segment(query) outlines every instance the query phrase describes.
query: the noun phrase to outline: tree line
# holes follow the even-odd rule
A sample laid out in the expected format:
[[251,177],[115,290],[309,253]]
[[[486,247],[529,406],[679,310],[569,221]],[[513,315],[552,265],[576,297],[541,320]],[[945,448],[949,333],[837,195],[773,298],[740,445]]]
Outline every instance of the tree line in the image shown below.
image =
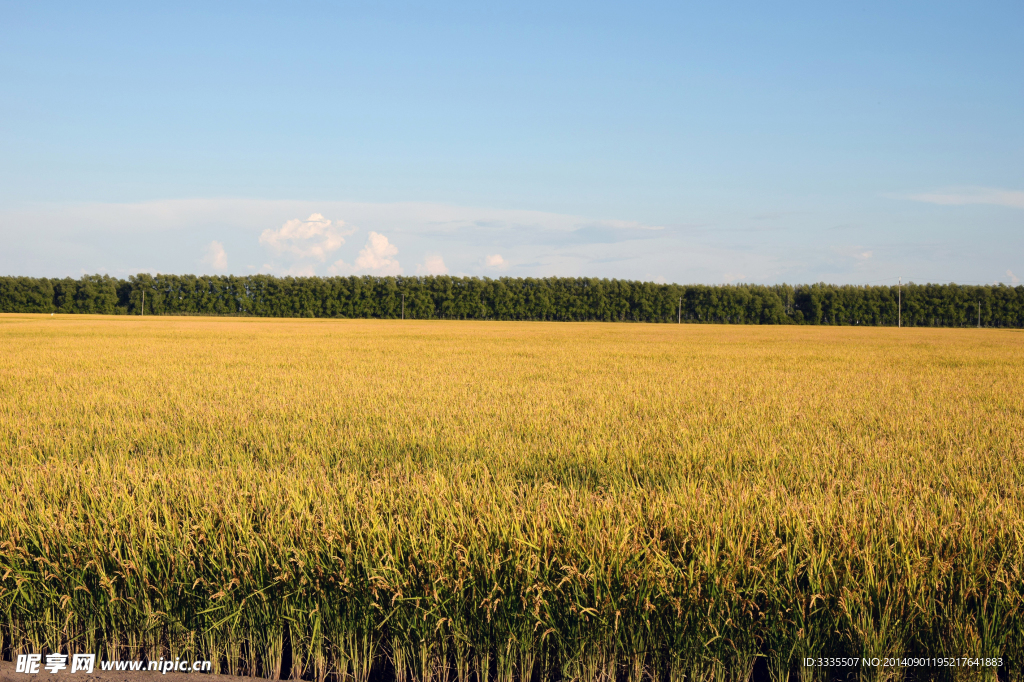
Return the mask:
[[900,313],[905,326],[949,326],[1024,327],[1024,286],[935,284],[893,286],[811,285],[683,285],[596,278],[479,278],[442,276],[386,277],[315,277],[151,275],[141,273],[124,280],[100,274],[60,279],[0,276],[0,312],[307,317],[521,320],[672,322],[751,324],[810,324],[896,326]]

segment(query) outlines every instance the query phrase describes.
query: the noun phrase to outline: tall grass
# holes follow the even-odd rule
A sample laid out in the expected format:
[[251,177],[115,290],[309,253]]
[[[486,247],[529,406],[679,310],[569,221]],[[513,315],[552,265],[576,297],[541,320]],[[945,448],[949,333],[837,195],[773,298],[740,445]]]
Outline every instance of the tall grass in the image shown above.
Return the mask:
[[[0,624],[9,652],[63,650],[130,656],[209,657],[222,672],[364,682],[383,665],[400,682],[505,682],[562,678],[591,682],[658,680],[745,680],[760,658],[775,682],[818,680],[828,672],[798,665],[806,656],[1002,656],[1010,679],[1021,679],[1024,653],[1024,445],[1024,334],[961,330],[192,319],[0,316]],[[900,670],[857,668],[864,680],[899,676]],[[928,676],[960,678],[971,671],[935,669]]]

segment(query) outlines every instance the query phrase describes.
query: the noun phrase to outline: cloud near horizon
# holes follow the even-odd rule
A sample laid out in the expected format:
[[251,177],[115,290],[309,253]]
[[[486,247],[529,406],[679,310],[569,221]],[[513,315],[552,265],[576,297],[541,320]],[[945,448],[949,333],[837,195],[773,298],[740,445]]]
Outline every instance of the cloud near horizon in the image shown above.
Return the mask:
[[389,242],[386,236],[377,232],[370,231],[366,244],[356,259],[354,265],[350,265],[339,259],[329,269],[329,273],[342,275],[351,274],[372,274],[382,276],[392,276],[401,275],[403,271],[398,261],[392,257],[398,254],[398,248]]
[[445,275],[449,274],[449,269],[445,264],[441,256],[436,254],[427,255],[423,264],[417,266],[416,271],[417,275]]
[[340,248],[345,242],[344,237],[353,234],[354,229],[345,229],[345,224],[342,220],[334,223],[319,213],[313,213],[305,221],[297,219],[288,220],[277,230],[265,229],[260,236],[259,243],[269,247],[277,253],[288,254],[302,258],[313,258],[321,262],[325,261],[328,254]]
[[[858,283],[902,276],[920,281],[990,281],[994,273],[1020,272],[1020,212],[974,208],[986,213],[984,223],[966,209],[937,212],[921,204],[894,223],[851,227],[839,233],[821,229],[838,221],[829,216],[796,212],[776,231],[749,230],[749,212],[714,223],[694,217],[665,226],[531,210],[486,208],[434,203],[385,203],[227,198],[204,198],[122,203],[35,204],[0,211],[0,232],[6,248],[0,250],[0,270],[5,274],[64,277],[104,271],[122,278],[140,272],[188,273],[205,267],[210,273],[296,275],[405,274],[400,259],[413,264],[412,272],[447,270],[452,275],[536,277],[569,276],[650,279],[656,276],[678,283],[767,282],[815,282]],[[974,191],[970,201],[997,200],[1012,206],[1016,195],[994,197]],[[966,191],[940,193],[943,203],[965,202]],[[359,240],[348,238],[356,226],[369,236]],[[887,198],[908,201],[906,194]]]
[[226,252],[222,243],[215,240],[208,245],[205,250],[205,254],[201,262],[212,267],[218,272],[228,270],[228,265]]
[[979,187],[964,187],[910,195],[906,198],[915,201],[940,205],[954,206],[971,205],[992,205],[1016,208],[1024,208],[1024,191]]

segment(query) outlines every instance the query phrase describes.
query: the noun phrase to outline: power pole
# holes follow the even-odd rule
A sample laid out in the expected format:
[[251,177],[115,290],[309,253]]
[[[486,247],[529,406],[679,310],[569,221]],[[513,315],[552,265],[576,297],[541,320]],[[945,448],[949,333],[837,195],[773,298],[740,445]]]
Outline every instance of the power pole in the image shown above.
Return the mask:
[[980,328],[980,312],[981,314],[980,300],[978,303],[978,328]]
[[901,276],[898,283],[898,328],[901,328]]
[[145,292],[143,288],[142,293],[142,309],[141,316],[144,316],[144,314]]
[[402,320],[404,320],[405,297],[405,296],[404,292],[402,295]]
[[681,296],[679,300],[678,317],[678,321],[677,323],[681,324],[681,304],[682,300]]

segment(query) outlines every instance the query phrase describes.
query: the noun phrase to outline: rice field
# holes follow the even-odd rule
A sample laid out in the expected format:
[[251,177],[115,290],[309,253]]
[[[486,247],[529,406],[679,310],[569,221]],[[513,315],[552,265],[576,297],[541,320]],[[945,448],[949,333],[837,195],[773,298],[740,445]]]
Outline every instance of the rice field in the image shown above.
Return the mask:
[[1024,333],[1004,330],[822,327],[2,315],[0,319],[0,620],[5,652],[97,652],[107,657],[209,657],[217,671],[291,679],[417,682],[624,682],[745,682],[756,668],[775,682],[846,677],[874,679],[995,677],[995,668],[804,667],[806,657],[1001,657],[1003,679],[1024,680]]

